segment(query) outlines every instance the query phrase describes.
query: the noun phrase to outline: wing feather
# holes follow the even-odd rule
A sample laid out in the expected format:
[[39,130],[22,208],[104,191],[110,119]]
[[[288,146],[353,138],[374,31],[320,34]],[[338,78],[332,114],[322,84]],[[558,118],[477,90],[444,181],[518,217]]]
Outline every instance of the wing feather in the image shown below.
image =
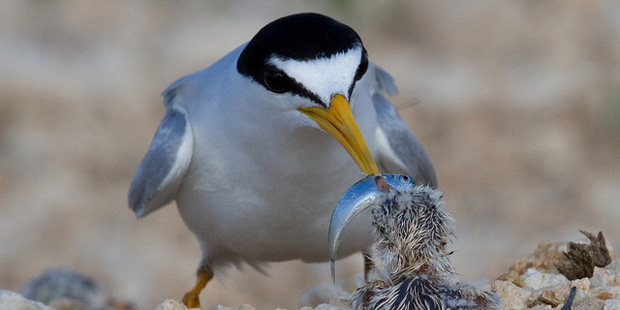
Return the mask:
[[411,175],[415,179],[417,184],[421,184],[428,185],[434,188],[438,185],[434,169],[431,162],[423,148],[413,136],[400,116],[385,94],[393,94],[398,92],[391,76],[381,68],[376,65],[372,67],[375,71],[376,83],[375,87],[378,91],[373,92],[372,97],[377,114],[378,126],[376,130],[376,140],[379,153],[378,163],[386,172],[395,173],[402,173]]
[[193,136],[187,113],[182,107],[172,104],[176,91],[172,89],[163,93],[167,109],[166,113],[159,126],[152,140],[149,148],[136,172],[129,191],[129,203],[131,208],[135,213],[137,217],[142,217],[169,203],[174,199],[191,161],[193,146]]

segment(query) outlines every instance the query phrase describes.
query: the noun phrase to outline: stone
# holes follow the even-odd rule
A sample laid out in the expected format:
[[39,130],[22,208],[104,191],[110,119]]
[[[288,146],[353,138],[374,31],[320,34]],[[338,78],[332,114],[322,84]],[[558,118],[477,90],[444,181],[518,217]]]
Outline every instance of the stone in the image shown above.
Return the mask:
[[548,305],[540,304],[538,305],[533,306],[523,309],[524,310],[544,310],[553,309]]
[[612,260],[612,262],[606,266],[605,265],[605,269],[609,269],[614,271],[616,275],[617,274],[620,274],[620,259],[614,259],[616,260]]
[[568,297],[570,292],[570,288],[562,286],[553,286],[542,289],[540,296],[538,298],[539,301],[545,304],[551,305],[552,307],[556,307],[561,304],[565,303]]
[[[220,305],[218,305],[216,309],[219,310],[256,310],[256,308],[248,304],[244,304],[240,307],[228,307]],[[284,310],[286,309],[282,309],[278,308],[275,310]],[[181,310],[183,309],[178,309]],[[198,309],[197,307],[196,309]],[[175,308],[174,310],[176,310]]]
[[594,298],[605,300],[618,298],[620,295],[620,286],[602,286],[604,287],[599,287],[591,288],[590,293],[593,299]]
[[604,309],[605,301],[598,299],[586,299],[588,300],[576,301],[572,306],[571,310],[602,310]]
[[187,310],[187,307],[182,303],[173,299],[167,299],[155,309],[158,310]]
[[28,300],[18,293],[6,290],[0,290],[0,309],[5,310],[54,310],[54,309],[40,302]]
[[591,283],[592,287],[612,286],[616,286],[620,285],[620,277],[614,269],[603,268],[595,267],[593,275],[591,279]]
[[497,280],[491,286],[492,291],[499,295],[502,302],[502,306],[505,310],[516,309],[522,309],[526,307],[531,300],[532,296],[531,292],[525,289],[519,287],[512,282]]
[[584,279],[579,279],[571,281],[570,287],[574,286],[577,287],[578,290],[584,290],[582,291],[587,292],[589,291],[591,286],[591,282],[590,279],[586,278],[582,278]]
[[496,280],[506,281],[511,282],[520,287],[523,287],[525,284],[521,278],[520,274],[516,271],[514,270],[510,270],[506,273],[504,273],[499,276]]
[[620,310],[620,299],[618,298],[613,298],[615,299],[610,299],[605,301],[604,308],[604,310]]
[[542,289],[543,288],[553,286],[564,286],[569,288],[570,282],[564,275],[547,273],[543,273],[535,269],[528,269],[521,277],[525,284],[525,285],[534,290]]

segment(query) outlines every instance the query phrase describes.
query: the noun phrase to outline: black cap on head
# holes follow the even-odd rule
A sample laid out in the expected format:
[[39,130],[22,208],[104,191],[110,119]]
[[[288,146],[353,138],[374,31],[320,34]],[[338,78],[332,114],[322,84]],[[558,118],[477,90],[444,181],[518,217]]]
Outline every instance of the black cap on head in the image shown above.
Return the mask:
[[326,57],[337,53],[344,52],[357,45],[362,45],[361,39],[352,28],[326,16],[314,13],[303,13],[289,16],[278,19],[266,25],[255,35],[242,52],[237,63],[237,70],[242,74],[260,82],[265,69],[267,60],[274,56],[299,60],[308,60]]

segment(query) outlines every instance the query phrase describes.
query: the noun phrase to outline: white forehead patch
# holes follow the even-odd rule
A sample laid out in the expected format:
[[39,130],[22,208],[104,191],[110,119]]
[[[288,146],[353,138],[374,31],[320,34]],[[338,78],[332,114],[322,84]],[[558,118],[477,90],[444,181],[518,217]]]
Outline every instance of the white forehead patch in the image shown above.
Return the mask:
[[321,58],[303,61],[273,57],[269,60],[269,63],[282,71],[302,85],[309,91],[317,95],[320,100],[328,105],[332,95],[339,93],[348,98],[349,87],[353,83],[355,74],[360,63],[362,49],[362,45],[357,45],[345,52],[332,55],[327,58]]

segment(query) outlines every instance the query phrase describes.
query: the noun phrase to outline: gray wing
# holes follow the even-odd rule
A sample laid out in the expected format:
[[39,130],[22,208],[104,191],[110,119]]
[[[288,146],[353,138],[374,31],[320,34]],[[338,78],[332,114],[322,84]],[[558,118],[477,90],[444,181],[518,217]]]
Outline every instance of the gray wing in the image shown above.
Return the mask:
[[193,146],[193,135],[186,111],[182,108],[171,103],[174,97],[175,89],[164,92],[164,98],[167,110],[152,140],[149,148],[136,172],[129,191],[129,203],[131,208],[135,213],[137,217],[142,217],[171,202],[175,197],[178,189],[191,161]]
[[379,67],[374,65],[376,87],[379,91],[373,92],[372,97],[377,114],[378,122],[378,127],[376,131],[376,141],[379,154],[378,163],[385,172],[392,173],[398,173],[411,175],[415,180],[416,184],[423,185],[428,185],[434,188],[437,188],[437,181],[434,169],[430,160],[422,147],[408,129],[400,116],[385,94],[395,94],[397,90],[392,78],[389,74]]

